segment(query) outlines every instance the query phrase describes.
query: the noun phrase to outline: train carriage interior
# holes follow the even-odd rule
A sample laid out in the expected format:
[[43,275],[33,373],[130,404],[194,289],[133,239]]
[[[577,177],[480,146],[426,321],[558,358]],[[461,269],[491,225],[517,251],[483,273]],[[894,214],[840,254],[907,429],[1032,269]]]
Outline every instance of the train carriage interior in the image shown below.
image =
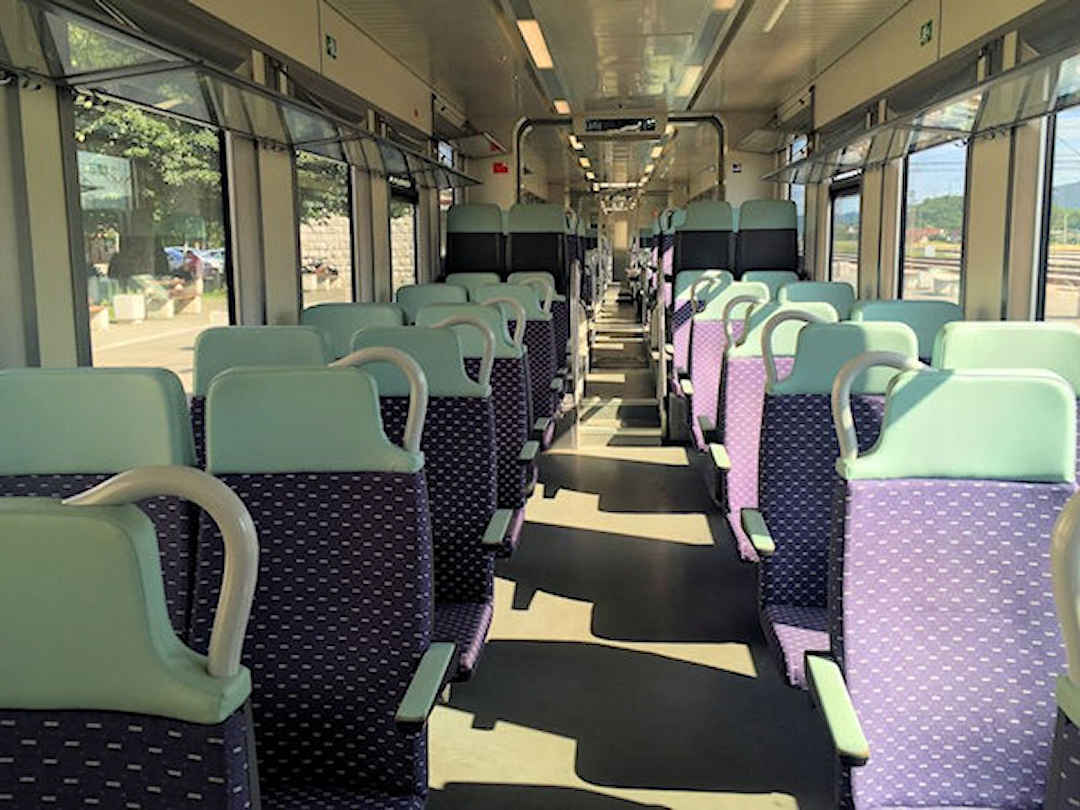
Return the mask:
[[0,0],[0,810],[646,810],[1066,810],[1080,803],[1080,2],[1059,0]]

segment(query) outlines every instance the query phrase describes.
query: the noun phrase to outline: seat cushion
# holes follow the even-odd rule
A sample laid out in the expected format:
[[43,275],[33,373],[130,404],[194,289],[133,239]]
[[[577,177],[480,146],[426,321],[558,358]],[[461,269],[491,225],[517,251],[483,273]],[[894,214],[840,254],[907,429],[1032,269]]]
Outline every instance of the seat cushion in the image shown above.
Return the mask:
[[475,669],[484,645],[493,614],[493,602],[488,601],[477,603],[436,603],[433,634],[432,638],[436,641],[451,641],[457,645],[458,659],[458,668],[452,680],[463,681],[471,677]]
[[292,786],[272,786],[262,785],[261,790],[261,810],[423,810],[426,800],[417,796],[396,796],[370,791],[358,792],[339,787],[306,785]]
[[804,654],[811,651],[828,651],[830,647],[829,636],[827,630],[828,618],[827,609],[822,607],[807,607],[787,605],[767,605],[762,612],[762,624],[767,637],[776,650],[781,660],[785,676],[790,685],[805,689]]

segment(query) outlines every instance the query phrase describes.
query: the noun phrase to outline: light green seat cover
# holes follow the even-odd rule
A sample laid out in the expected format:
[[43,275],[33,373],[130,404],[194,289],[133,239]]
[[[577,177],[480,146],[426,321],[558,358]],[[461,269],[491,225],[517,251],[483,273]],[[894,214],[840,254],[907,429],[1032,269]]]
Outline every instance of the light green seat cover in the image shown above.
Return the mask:
[[[506,297],[516,300],[524,307],[527,320],[547,321],[552,320],[552,313],[543,311],[537,287],[533,286],[507,283],[487,286],[478,289],[472,299],[475,303],[483,303],[497,298]],[[503,307],[509,319],[513,319],[513,312],[507,307]]]
[[[722,320],[725,307],[731,299],[742,296],[752,296],[762,302],[770,301],[768,288],[761,282],[733,282],[717,291],[715,295],[707,294],[701,296],[703,309],[693,315],[695,320]],[[733,321],[744,319],[752,304],[740,304],[735,306],[730,314]]]
[[958,322],[943,325],[936,338],[933,355],[933,366],[947,369],[986,368],[1035,368],[1048,369],[1062,376],[1080,395],[1080,326],[1059,322]]
[[[789,375],[768,387],[768,393],[775,395],[815,394],[826,395],[831,393],[834,380],[841,367],[850,360],[866,352],[875,351],[897,352],[914,360],[918,358],[918,341],[915,333],[907,324],[887,322],[852,323],[852,322],[821,324],[811,323],[804,326],[798,333],[793,367]],[[854,394],[884,394],[889,383],[898,371],[892,368],[878,366],[867,370],[856,379],[851,389]]]
[[[519,347],[514,344],[507,327],[507,319],[501,314],[501,308],[482,304],[468,303],[466,304],[434,304],[424,307],[417,316],[416,325],[420,327],[432,327],[449,317],[458,316],[466,316],[480,320],[491,329],[495,337],[495,358],[520,358],[524,356],[524,347]],[[484,341],[478,329],[465,325],[451,327],[458,335],[464,357],[469,358],[481,357],[484,352]]]
[[766,199],[746,200],[740,205],[738,213],[738,227],[739,231],[764,230],[793,230],[797,228],[797,209],[794,202],[787,200]]
[[205,397],[213,377],[227,369],[245,366],[324,366],[329,360],[325,338],[320,330],[309,326],[233,326],[212,328],[204,331],[196,338],[194,350],[194,395]]
[[491,272],[465,272],[463,273],[453,273],[448,275],[446,279],[447,284],[460,286],[465,288],[469,296],[469,300],[473,300],[475,291],[480,288],[491,285],[501,283],[501,278],[497,273]]
[[[523,284],[532,279],[541,279],[551,284],[554,301],[565,301],[567,297],[555,291],[555,280],[552,273],[545,271],[518,271],[508,275],[507,282],[511,284]],[[539,290],[539,286],[534,288]]]
[[756,281],[764,283],[769,287],[771,301],[777,299],[781,287],[788,284],[794,283],[799,280],[797,273],[789,270],[750,270],[742,273],[741,281]]
[[942,326],[950,322],[963,320],[963,311],[959,306],[950,302],[935,301],[887,300],[875,300],[871,301],[857,301],[851,311],[851,321],[892,321],[906,323],[915,331],[919,341],[919,357],[927,361],[931,358],[936,337]]
[[[765,325],[772,316],[778,313],[787,311],[806,312],[828,322],[834,323],[839,320],[836,311],[830,304],[818,301],[785,304],[772,302],[754,308],[744,321],[744,330],[739,342],[735,346],[728,345],[727,357],[760,357],[762,353],[762,336]],[[795,355],[799,333],[807,323],[800,321],[790,320],[781,324],[774,330],[771,340],[774,356]]]
[[503,211],[499,205],[492,203],[474,203],[472,204],[454,204],[447,213],[447,233],[503,233]]
[[468,292],[460,285],[437,283],[404,286],[398,289],[396,295],[397,303],[404,310],[407,323],[415,323],[417,314],[425,305],[441,303],[465,303],[468,299]]
[[855,301],[855,295],[854,290],[848,282],[832,282],[802,281],[784,285],[779,291],[777,300],[782,303],[817,302],[826,302],[832,305],[841,320],[848,320]]
[[[378,399],[379,392],[372,371],[380,363],[362,367],[318,368],[237,368],[222,373],[212,382],[207,400],[207,471],[216,474],[299,472],[353,472],[376,471],[415,472],[423,467],[423,453],[411,453],[391,443],[384,433]],[[398,330],[412,330],[407,327],[387,327]]]
[[403,310],[395,304],[387,303],[342,303],[335,302],[318,304],[304,309],[301,315],[301,325],[318,328],[323,334],[333,359],[342,357],[349,352],[353,334],[361,329],[376,326],[390,326],[401,325],[405,323]]
[[[393,327],[365,330],[354,335],[353,351],[370,347],[385,346],[401,350],[417,361],[427,378],[429,395],[433,397],[490,397],[490,385],[482,385],[469,378],[465,369],[463,352],[457,333],[451,328],[418,327]],[[398,367],[387,363],[371,363],[362,368],[376,380],[379,394],[383,396],[407,396],[409,392],[408,380]]]
[[699,298],[703,300],[716,295],[733,282],[733,275],[727,270],[705,269],[703,270],[682,270],[676,275],[674,283],[674,294],[676,302],[689,299],[694,283],[704,278],[709,280],[710,284],[702,284],[699,288]]
[[0,498],[0,610],[5,618],[0,625],[0,703],[5,709],[96,710],[136,713],[210,725],[220,723],[240,707],[250,694],[252,680],[246,667],[229,679],[209,676],[206,658],[185,647],[173,632],[166,610],[157,538],[151,520],[135,506],[96,507],[66,506],[46,498]]
[[872,450],[855,459],[839,459],[836,470],[846,479],[923,478],[987,479],[1039,482],[1075,482],[1076,445],[1076,395],[1069,383],[1055,373],[1039,369],[996,370],[992,369],[954,371],[934,369],[899,373],[888,392],[881,436]]
[[683,218],[673,217],[672,224],[676,231],[733,231],[734,223],[732,206],[727,201],[700,200],[689,204],[686,209]]
[[508,229],[510,234],[519,233],[566,233],[569,225],[566,214],[566,210],[562,205],[551,204],[516,203],[510,207],[508,215]]
[[178,377],[168,370],[151,368],[101,368],[31,369],[0,370],[0,475],[43,474],[116,473],[135,467],[157,465],[195,465],[195,451],[185,395]]

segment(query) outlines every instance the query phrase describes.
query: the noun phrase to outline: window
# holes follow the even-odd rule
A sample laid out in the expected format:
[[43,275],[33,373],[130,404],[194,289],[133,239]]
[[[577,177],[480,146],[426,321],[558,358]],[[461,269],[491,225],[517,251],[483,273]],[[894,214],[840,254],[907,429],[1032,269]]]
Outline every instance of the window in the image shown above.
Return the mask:
[[1042,279],[1038,312],[1040,317],[1049,320],[1069,320],[1080,323],[1080,276],[1077,272],[1080,267],[1080,108],[1074,108],[1055,115],[1051,124],[1052,150],[1051,154],[1048,209],[1044,221]]
[[415,198],[395,193],[391,195],[390,208],[390,244],[392,277],[391,282],[391,292],[394,297],[400,287],[417,283],[416,215],[417,203]]
[[908,155],[905,167],[905,195],[903,215],[903,247],[902,251],[900,297],[915,300],[942,300],[959,304],[961,300],[961,270],[964,230],[964,217],[967,151],[961,142],[951,142]]
[[831,200],[831,229],[829,277],[831,281],[847,281],[857,292],[858,288],[858,264],[861,198],[861,182],[857,179],[854,183],[848,182],[835,184],[830,192]]
[[220,135],[216,130],[156,114],[135,106],[112,101],[103,103],[81,95],[75,102],[74,127],[87,280],[91,349],[95,366],[159,366],[177,372],[188,391],[192,388],[193,346],[196,336],[207,327],[230,324],[229,264],[226,246]]
[[303,308],[326,302],[350,302],[354,300],[353,272],[353,246],[349,165],[342,162],[299,151],[296,156],[296,171],[300,209],[299,231],[301,259],[300,276]]

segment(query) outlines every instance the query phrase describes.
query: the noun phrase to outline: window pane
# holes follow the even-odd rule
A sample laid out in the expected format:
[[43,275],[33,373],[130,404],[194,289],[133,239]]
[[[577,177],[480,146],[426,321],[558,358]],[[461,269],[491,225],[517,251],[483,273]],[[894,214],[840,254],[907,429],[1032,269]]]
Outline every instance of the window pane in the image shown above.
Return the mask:
[[849,193],[835,196],[832,205],[832,212],[830,281],[845,281],[851,284],[854,289],[858,290],[858,247],[860,224],[861,195],[857,193]]
[[353,298],[352,268],[353,264],[349,168],[347,164],[304,152],[297,152],[296,160],[300,213],[299,233],[302,265],[300,271],[303,307],[326,302],[351,302]]
[[223,194],[218,131],[115,102],[102,106],[80,96],[75,106],[75,132],[87,275],[93,361],[98,366],[161,366],[177,372],[188,391],[192,386],[193,343],[206,327],[229,324]]
[[416,205],[410,201],[392,196],[390,206],[390,227],[392,282],[392,293],[395,297],[399,287],[417,283],[416,244]]
[[966,157],[966,149],[960,143],[949,143],[912,154],[907,161],[907,188],[905,204],[905,228],[902,261],[902,299],[942,300],[960,304]]
[[1044,314],[1046,319],[1064,319],[1080,322],[1080,108],[1060,113],[1056,120],[1051,189]]

